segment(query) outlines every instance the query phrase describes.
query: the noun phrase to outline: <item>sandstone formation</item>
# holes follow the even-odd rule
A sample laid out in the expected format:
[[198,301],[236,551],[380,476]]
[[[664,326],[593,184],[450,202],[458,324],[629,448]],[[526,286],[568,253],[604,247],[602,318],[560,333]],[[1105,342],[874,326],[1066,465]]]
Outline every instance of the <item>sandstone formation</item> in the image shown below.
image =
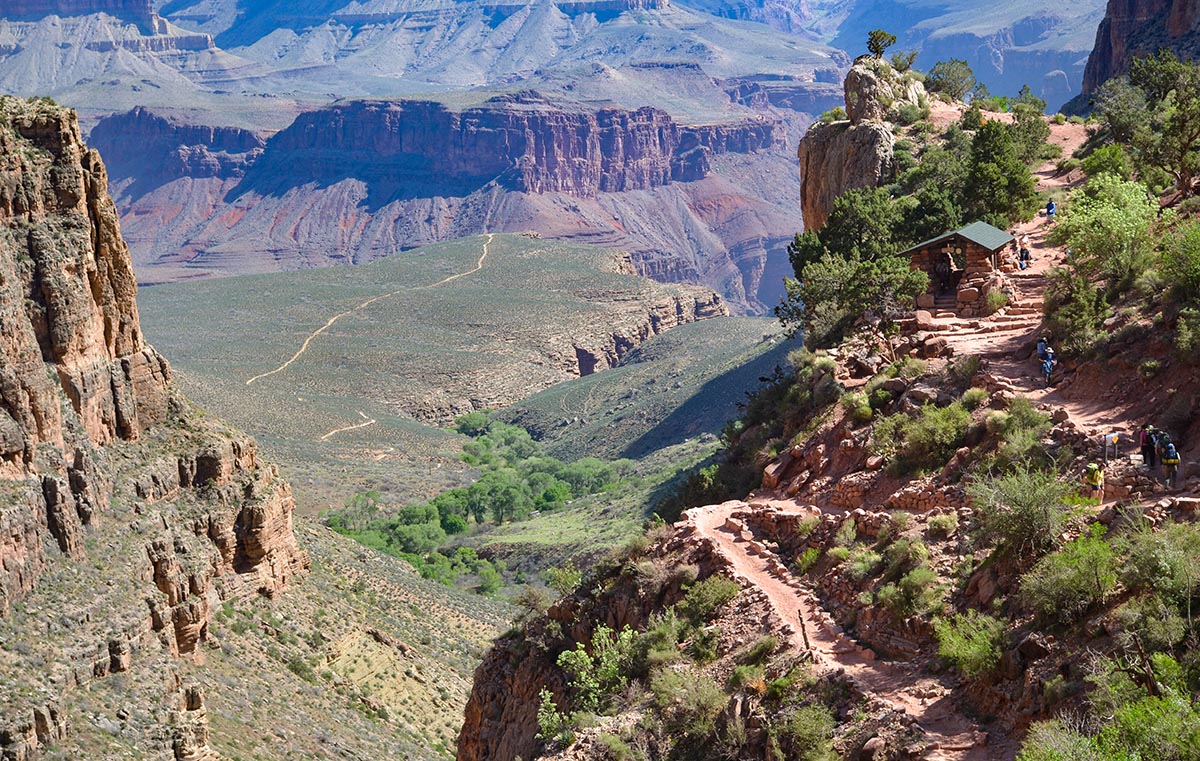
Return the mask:
[[[0,708],[0,757],[21,759],[70,730],[58,716],[56,702],[74,687],[110,673],[127,671],[139,650],[154,646],[176,655],[193,655],[205,637],[210,614],[222,599],[280,591],[308,566],[291,530],[292,494],[273,467],[258,462],[253,441],[198,415],[172,387],[170,367],[142,338],[135,299],[136,283],[98,152],[84,147],[74,113],[48,102],[0,99],[0,447],[0,618],[20,603],[62,611],[62,617],[35,635],[55,653],[51,662],[6,666],[4,692],[20,696]],[[91,570],[95,586],[64,583],[98,551],[106,561]],[[6,622],[16,627],[37,625],[27,613]],[[51,591],[41,589],[46,577],[58,578]]]
[[818,230],[823,227],[837,197],[850,189],[875,187],[886,181],[893,171],[894,136],[888,125],[878,122],[856,124],[843,121],[814,125],[800,142],[798,153],[802,181],[801,190],[801,209],[806,230]]
[[823,227],[837,197],[851,189],[876,187],[889,180],[893,172],[894,135],[886,119],[897,108],[904,103],[918,104],[924,102],[925,94],[923,85],[915,79],[894,71],[886,61],[865,56],[858,59],[847,75],[844,84],[845,106],[849,120],[814,124],[801,140],[798,149],[801,178],[801,209],[806,229],[815,231]]
[[1083,96],[1090,95],[1108,79],[1128,72],[1132,57],[1154,53],[1164,48],[1184,57],[1196,57],[1200,52],[1200,36],[1196,33],[1200,18],[1200,3],[1195,0],[1109,0],[1105,16],[1098,29],[1095,44],[1086,66],[1083,83]]

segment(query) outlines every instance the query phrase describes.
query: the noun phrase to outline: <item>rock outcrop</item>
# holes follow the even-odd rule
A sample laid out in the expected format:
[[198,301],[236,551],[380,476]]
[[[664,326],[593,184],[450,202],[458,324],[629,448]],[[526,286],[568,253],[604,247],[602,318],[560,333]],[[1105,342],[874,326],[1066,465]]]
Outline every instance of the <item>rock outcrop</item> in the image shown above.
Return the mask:
[[893,167],[894,135],[886,124],[875,122],[858,124],[843,121],[815,124],[800,142],[798,153],[802,181],[801,190],[801,209],[806,230],[820,230],[827,220],[836,198],[850,189],[877,187],[892,175]]
[[1169,49],[1184,57],[1193,58],[1200,54],[1200,35],[1196,34],[1200,19],[1200,3],[1196,0],[1109,0],[1105,16],[1097,31],[1095,45],[1088,59],[1083,82],[1083,96],[1089,96],[1108,79],[1128,72],[1131,60],[1136,56],[1154,53],[1161,49]]
[[139,106],[125,113],[106,118],[97,123],[89,135],[89,141],[104,155],[109,166],[119,166],[123,177],[136,177],[139,193],[172,181],[184,178],[240,179],[251,164],[261,155],[265,142],[258,134],[241,128],[183,124],[167,119]]
[[836,197],[852,189],[876,187],[889,180],[893,172],[894,134],[886,120],[895,109],[906,103],[917,105],[924,102],[925,92],[923,85],[914,78],[897,73],[886,61],[865,56],[858,59],[847,75],[844,84],[845,106],[849,120],[817,123],[812,126],[800,142],[798,149],[801,177],[801,208],[805,229],[817,231],[824,227]]
[[[52,661],[6,661],[3,692],[16,697],[0,707],[0,757],[21,759],[69,731],[55,705],[67,690],[101,676],[129,670],[135,654],[153,645],[174,655],[194,655],[205,638],[211,611],[225,598],[279,592],[308,567],[292,533],[293,497],[275,469],[258,461],[253,441],[196,413],[172,386],[169,364],[143,341],[135,299],[136,283],[98,152],[84,146],[74,114],[46,101],[0,100],[0,414],[0,617],[8,616],[15,604],[33,607],[5,623],[19,642],[26,636],[52,647]],[[86,583],[68,583],[86,563]],[[51,621],[41,621],[41,610],[57,611]],[[41,582],[52,575],[58,582],[43,590]]]

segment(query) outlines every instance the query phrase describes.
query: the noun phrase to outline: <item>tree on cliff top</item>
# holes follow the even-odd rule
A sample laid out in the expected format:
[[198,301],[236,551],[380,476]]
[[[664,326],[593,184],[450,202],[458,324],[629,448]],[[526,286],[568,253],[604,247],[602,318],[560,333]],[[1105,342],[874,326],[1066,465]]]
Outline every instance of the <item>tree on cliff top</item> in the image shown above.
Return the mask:
[[867,47],[872,56],[878,59],[882,57],[887,48],[893,45],[897,42],[896,36],[887,32],[881,28],[870,31]]
[[976,79],[972,70],[965,60],[951,58],[949,61],[939,61],[929,70],[926,82],[927,89],[933,92],[942,92],[954,100],[961,101],[972,91],[976,84]]

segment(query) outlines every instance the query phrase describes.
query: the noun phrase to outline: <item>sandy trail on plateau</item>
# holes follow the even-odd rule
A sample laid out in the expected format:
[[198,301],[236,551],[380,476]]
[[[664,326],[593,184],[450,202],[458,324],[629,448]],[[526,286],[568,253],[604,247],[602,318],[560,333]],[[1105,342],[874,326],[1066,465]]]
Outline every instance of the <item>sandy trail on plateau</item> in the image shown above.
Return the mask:
[[479,259],[475,267],[469,270],[449,276],[433,284],[399,289],[372,297],[353,307],[335,315],[307,337],[293,356],[277,368],[250,378],[246,381],[246,385],[251,385],[256,381],[284,371],[304,354],[314,340],[343,318],[368,307],[382,300],[393,297],[406,291],[432,289],[477,272],[481,270],[488,255],[494,234],[488,234]]

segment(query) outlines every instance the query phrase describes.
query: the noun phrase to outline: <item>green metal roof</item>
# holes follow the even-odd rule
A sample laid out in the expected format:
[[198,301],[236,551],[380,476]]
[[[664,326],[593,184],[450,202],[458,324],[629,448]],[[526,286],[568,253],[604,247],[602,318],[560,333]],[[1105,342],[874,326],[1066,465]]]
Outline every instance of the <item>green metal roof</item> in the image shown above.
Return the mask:
[[900,253],[906,254],[958,235],[991,251],[997,251],[1013,241],[1014,237],[1007,232],[981,221],[976,221],[956,230],[949,231],[920,243]]

